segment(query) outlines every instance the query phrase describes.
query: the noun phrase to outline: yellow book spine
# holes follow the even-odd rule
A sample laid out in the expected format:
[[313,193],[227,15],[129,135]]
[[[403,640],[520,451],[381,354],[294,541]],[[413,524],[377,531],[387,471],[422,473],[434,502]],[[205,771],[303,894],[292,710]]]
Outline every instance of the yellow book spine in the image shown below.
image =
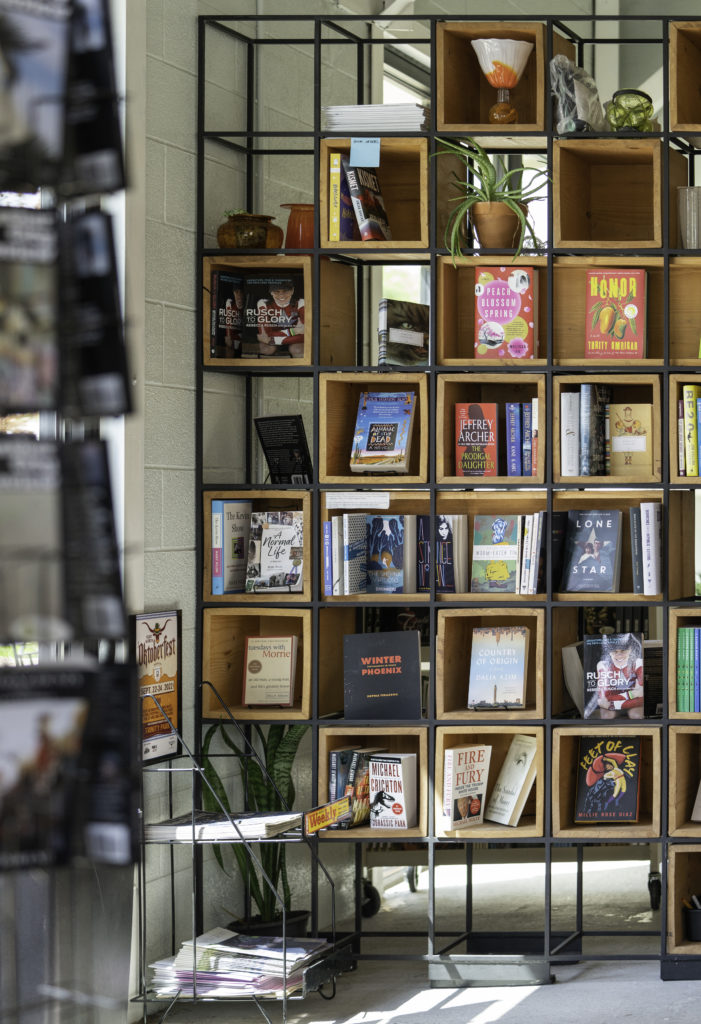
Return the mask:
[[684,415],[684,436],[686,471],[686,476],[699,476],[698,450],[698,429],[696,399],[701,393],[701,388],[697,385],[683,385],[682,392]]
[[341,154],[331,152],[329,156],[329,242],[335,242],[340,241],[341,183]]

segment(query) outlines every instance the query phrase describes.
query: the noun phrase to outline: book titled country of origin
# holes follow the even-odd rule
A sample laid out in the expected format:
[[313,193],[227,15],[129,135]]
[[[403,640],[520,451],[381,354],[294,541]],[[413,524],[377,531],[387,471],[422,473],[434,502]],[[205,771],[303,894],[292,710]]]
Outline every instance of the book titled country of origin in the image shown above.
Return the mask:
[[349,468],[354,472],[409,473],[410,450],[416,402],[415,392],[365,392],[360,393]]
[[378,176],[374,171],[366,167],[352,166],[346,156],[342,154],[342,168],[347,180],[353,206],[362,241],[380,240],[391,240],[392,236]]
[[344,717],[350,719],[420,719],[422,714],[421,697],[421,675],[420,634],[418,630],[397,630],[388,632],[344,635],[343,642],[344,681]]
[[472,710],[502,708],[525,708],[525,690],[528,659],[529,629],[524,626],[499,625],[492,627],[473,627],[467,707]]
[[576,774],[577,782],[574,820],[575,824],[637,822],[639,813],[641,759],[641,736],[613,734],[596,736],[580,735]]

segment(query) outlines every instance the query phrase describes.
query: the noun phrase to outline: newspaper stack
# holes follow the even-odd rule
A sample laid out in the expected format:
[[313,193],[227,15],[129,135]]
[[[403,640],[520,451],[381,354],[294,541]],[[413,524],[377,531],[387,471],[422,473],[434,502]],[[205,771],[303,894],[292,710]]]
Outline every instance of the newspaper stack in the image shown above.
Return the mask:
[[430,116],[430,107],[415,103],[399,103],[397,104],[377,104],[326,106],[322,108],[324,122],[323,130],[345,132],[355,131],[368,132],[406,131],[410,132],[427,130]]
[[283,812],[268,814],[250,813],[234,817],[230,820],[223,812],[215,811],[194,810],[178,817],[144,826],[144,837],[146,841],[156,841],[160,842],[181,841],[220,842],[244,839],[268,838],[296,828],[301,828],[302,816],[300,812]]

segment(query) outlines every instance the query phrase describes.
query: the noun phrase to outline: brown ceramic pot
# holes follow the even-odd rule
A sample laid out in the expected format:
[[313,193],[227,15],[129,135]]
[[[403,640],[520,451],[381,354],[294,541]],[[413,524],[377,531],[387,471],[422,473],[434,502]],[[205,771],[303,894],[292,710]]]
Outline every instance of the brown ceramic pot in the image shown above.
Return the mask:
[[231,214],[224,223],[220,225],[217,231],[217,241],[220,248],[232,249],[237,248],[251,248],[260,249],[267,248],[278,249],[282,247],[284,233],[281,227],[272,223],[274,217],[266,215],[242,214]]

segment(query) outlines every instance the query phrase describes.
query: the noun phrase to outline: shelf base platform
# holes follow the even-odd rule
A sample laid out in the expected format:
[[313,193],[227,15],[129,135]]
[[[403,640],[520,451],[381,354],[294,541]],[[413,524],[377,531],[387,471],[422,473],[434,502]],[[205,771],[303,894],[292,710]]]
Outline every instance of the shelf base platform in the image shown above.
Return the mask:
[[521,955],[485,955],[479,956],[448,956],[429,962],[428,975],[431,988],[453,988],[537,985],[553,984],[555,980],[547,960]]

